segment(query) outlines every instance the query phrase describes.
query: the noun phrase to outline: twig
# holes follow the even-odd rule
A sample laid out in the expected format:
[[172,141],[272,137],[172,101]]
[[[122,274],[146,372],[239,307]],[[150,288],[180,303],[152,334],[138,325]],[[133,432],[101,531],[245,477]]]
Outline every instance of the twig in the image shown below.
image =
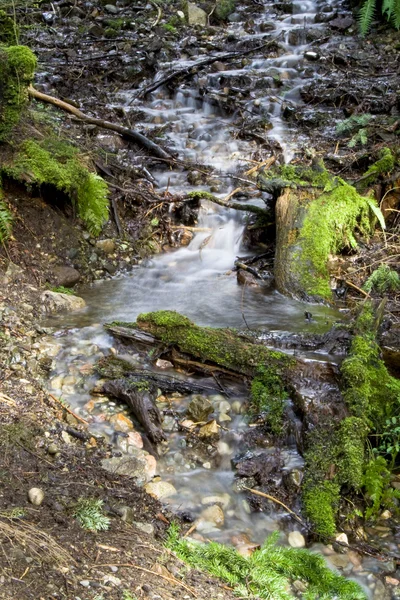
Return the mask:
[[48,397],[49,396],[55,401],[61,405],[66,411],[79,421],[85,424],[88,424],[88,421],[78,415],[68,407],[59,399],[50,393],[48,393]]
[[134,568],[150,574],[155,575],[166,580],[175,584],[179,585],[189,592],[195,597],[197,597],[197,593],[190,587],[177,579],[173,577],[169,577],[148,569],[139,566],[132,563],[109,563],[105,564],[96,564],[90,568],[107,567],[115,566],[118,567],[125,567]]
[[152,23],[151,27],[156,27],[159,23],[162,17],[162,11],[161,6],[158,5],[154,2],[150,0],[150,3],[156,8],[158,12],[157,17],[153,24]]
[[369,293],[366,292],[351,282],[347,280],[345,280],[346,285],[347,285],[351,287],[356,290],[367,298],[369,297]]
[[290,509],[289,507],[279,500],[272,496],[263,492],[243,486],[242,490],[243,489],[244,489],[256,495],[258,495],[265,498],[270,500],[282,506],[302,524],[304,525],[303,521],[298,516],[295,512]]
[[194,531],[196,530],[197,526],[197,522],[195,522],[188,530],[183,536],[184,538],[188,536]]
[[22,445],[18,440],[14,440],[15,443],[19,446],[25,451],[38,459],[47,463],[48,464],[52,467],[55,465],[45,458],[40,456],[34,452]]

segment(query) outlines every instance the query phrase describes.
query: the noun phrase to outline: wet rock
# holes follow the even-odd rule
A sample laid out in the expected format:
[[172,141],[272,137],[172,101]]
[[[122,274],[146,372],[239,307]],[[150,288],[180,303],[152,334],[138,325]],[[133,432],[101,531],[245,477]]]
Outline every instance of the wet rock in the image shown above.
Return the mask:
[[187,5],[188,25],[198,25],[207,26],[207,13],[202,9],[192,2],[188,2]]
[[81,277],[79,271],[72,267],[66,266],[62,266],[53,268],[53,276],[55,280],[56,285],[66,287],[68,288],[73,286],[78,283]]
[[148,468],[148,464],[146,458],[147,455],[142,451],[138,449],[132,448],[132,450],[136,450],[135,455],[129,456],[107,458],[102,460],[101,463],[102,468],[114,474],[125,475],[131,478],[137,479],[139,484],[142,484],[149,481]]
[[115,252],[116,246],[115,241],[111,239],[106,239],[102,240],[98,240],[96,243],[96,249],[104,254],[111,254]]
[[222,527],[224,523],[224,515],[223,511],[219,505],[214,505],[208,507],[201,512],[200,518],[204,521],[211,523],[217,527]]
[[159,500],[169,497],[176,494],[176,490],[173,485],[165,481],[158,481],[149,483],[145,487],[145,491],[150,495]]
[[163,360],[162,358],[158,358],[156,362],[156,367],[158,367],[160,369],[172,369],[174,365],[168,360]]
[[53,291],[45,291],[41,296],[42,308],[42,312],[53,314],[63,312],[70,312],[82,309],[86,306],[85,300],[77,296],[68,294],[52,292]]
[[199,433],[199,437],[202,438],[212,438],[216,436],[219,436],[219,428],[217,422],[214,420],[200,428]]
[[28,498],[31,503],[35,506],[40,506],[42,503],[44,499],[44,491],[39,488],[31,488],[28,492]]
[[335,538],[336,541],[342,544],[344,544],[348,546],[348,538],[346,534],[344,533],[339,533]]
[[228,493],[224,493],[222,494],[203,497],[200,503],[207,506],[208,505],[221,505],[223,509],[226,509],[229,505],[231,501],[231,497]]
[[119,9],[115,6],[111,4],[108,4],[104,6],[105,11],[106,11],[111,14],[117,14],[119,13]]
[[346,17],[338,17],[330,21],[329,22],[330,27],[343,31],[350,28],[354,23],[354,19],[353,18],[349,16],[344,16]]
[[174,417],[169,415],[168,415],[164,417],[161,427],[162,427],[163,431],[170,432],[176,431],[178,429],[178,425]]
[[221,413],[218,418],[219,423],[228,422],[232,420],[230,416],[224,413]]
[[244,478],[236,479],[234,482],[233,487],[233,491],[236,493],[240,493],[246,490],[246,488],[252,489],[253,488],[257,485],[257,480],[253,477],[247,477],[249,478]]
[[132,421],[128,417],[122,413],[119,413],[112,416],[109,421],[113,428],[117,431],[128,433],[134,429]]
[[336,567],[344,569],[348,565],[349,561],[348,555],[340,554],[331,554],[328,558],[329,563]]
[[299,532],[297,531],[293,531],[289,533],[288,538],[289,545],[294,548],[301,548],[305,547],[306,544],[304,536]]
[[194,395],[188,405],[187,410],[187,416],[195,422],[200,422],[207,421],[209,416],[213,411],[213,407],[209,400],[205,397],[200,395]]

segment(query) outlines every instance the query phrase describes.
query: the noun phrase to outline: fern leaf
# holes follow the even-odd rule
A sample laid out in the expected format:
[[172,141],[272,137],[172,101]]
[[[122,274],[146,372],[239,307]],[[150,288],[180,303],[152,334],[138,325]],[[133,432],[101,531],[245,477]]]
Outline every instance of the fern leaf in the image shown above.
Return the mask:
[[391,18],[396,29],[400,29],[400,0],[391,0],[392,8],[392,10],[390,14]]
[[0,243],[5,242],[11,233],[12,218],[11,214],[5,204],[0,199]]
[[380,209],[374,202],[371,198],[366,197],[366,199],[370,208],[378,220],[383,231],[384,230],[386,229],[386,225],[385,220],[383,214]]
[[376,7],[376,0],[366,0],[360,10],[359,19],[359,24],[362,37],[367,34],[371,26],[375,11]]
[[394,1],[392,0],[383,0],[382,9],[382,14],[384,15],[389,19],[393,13],[394,3]]

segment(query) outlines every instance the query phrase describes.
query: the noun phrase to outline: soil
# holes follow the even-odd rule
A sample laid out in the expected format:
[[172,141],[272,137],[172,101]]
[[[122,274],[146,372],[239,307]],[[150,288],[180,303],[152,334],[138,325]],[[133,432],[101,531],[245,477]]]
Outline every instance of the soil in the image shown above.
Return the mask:
[[[79,144],[83,151],[89,151],[98,171],[113,185],[111,193],[124,227],[122,238],[112,218],[101,236],[116,240],[115,250],[110,257],[96,251],[96,240],[88,235],[75,216],[69,200],[51,189],[28,190],[23,186],[6,180],[4,198],[14,216],[13,238],[0,251],[0,535],[3,557],[0,561],[0,597],[8,600],[64,598],[70,600],[128,599],[126,591],[139,598],[232,598],[231,592],[219,582],[182,564],[162,546],[170,521],[177,518],[126,477],[108,474],[98,464],[111,451],[102,441],[79,434],[85,429],[62,407],[43,391],[48,366],[37,350],[43,332],[40,295],[46,287],[58,285],[55,267],[74,267],[80,274],[80,285],[131,268],[150,252],[169,249],[178,243],[166,216],[170,199],[154,191],[149,174],[154,158],[115,135],[102,138],[98,129],[72,121],[53,108],[36,105],[43,127],[44,115],[65,135]],[[79,103],[83,111],[130,126],[141,114],[133,108],[126,115],[110,107],[108,94],[149,84],[157,70],[162,50],[163,61],[216,51],[245,50],[244,45],[226,35],[225,27],[215,21],[205,29],[176,24],[178,3],[163,4],[160,23],[148,29],[158,14],[153,2],[141,10],[121,2],[118,8],[124,24],[110,25],[115,20],[99,2],[70,2],[17,6],[17,16],[22,26],[21,41],[36,50],[39,60],[38,90]],[[287,118],[296,121],[300,139],[297,160],[309,160],[309,144],[301,142],[305,133],[333,173],[356,180],[378,156],[380,148],[398,144],[399,33],[385,30],[363,42],[356,34],[354,24],[341,30],[330,24],[340,13],[329,15],[318,39],[310,40],[320,60],[319,76],[302,94],[307,103],[295,116],[288,105]],[[392,194],[386,215],[390,229],[385,240],[383,233],[337,262],[337,277],[343,279],[349,306],[364,298],[358,290],[377,262],[383,259],[398,271],[399,245],[398,195]],[[244,112],[244,100],[264,93],[254,82],[229,81],[230,94],[211,97],[203,85],[201,71],[193,77],[201,94],[237,117],[234,124],[238,136],[256,138],[259,144],[253,158],[260,161],[272,152],[279,158],[282,149],[266,140],[263,115]],[[345,118],[368,111],[375,117],[366,145],[348,149],[349,138],[338,138],[326,124],[334,117]],[[100,498],[111,523],[108,531],[94,533],[82,529],[73,515],[75,502],[82,497]],[[392,324],[387,347],[398,349],[400,299],[393,294],[389,299],[387,320]],[[37,486],[44,491],[44,502],[37,508],[28,501],[28,490]],[[375,187],[380,200],[397,180],[381,178]],[[121,507],[129,505],[139,526],[121,520]],[[262,7],[249,2],[247,30],[252,31],[252,18]],[[393,372],[399,368],[398,351],[391,355]],[[142,523],[153,526],[154,534],[147,534],[139,528]],[[162,127],[151,132],[162,146]],[[150,218],[161,219],[156,232],[149,225]],[[52,442],[60,449],[55,457],[47,451]],[[293,340],[293,346],[307,344],[307,340]],[[192,177],[202,165],[191,165]],[[333,342],[346,347],[347,339]],[[286,11],[284,3],[276,9]]]

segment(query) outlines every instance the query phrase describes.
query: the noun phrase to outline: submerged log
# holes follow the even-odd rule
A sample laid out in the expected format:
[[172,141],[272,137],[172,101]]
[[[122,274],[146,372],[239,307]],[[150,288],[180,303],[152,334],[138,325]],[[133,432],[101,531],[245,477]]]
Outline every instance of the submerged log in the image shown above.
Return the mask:
[[165,435],[161,427],[161,416],[159,411],[155,404],[157,390],[156,386],[152,385],[145,381],[133,381],[129,379],[116,379],[118,380],[108,381],[103,386],[103,392],[124,401],[132,410],[135,416],[144,429],[151,441],[156,444],[165,439]]

